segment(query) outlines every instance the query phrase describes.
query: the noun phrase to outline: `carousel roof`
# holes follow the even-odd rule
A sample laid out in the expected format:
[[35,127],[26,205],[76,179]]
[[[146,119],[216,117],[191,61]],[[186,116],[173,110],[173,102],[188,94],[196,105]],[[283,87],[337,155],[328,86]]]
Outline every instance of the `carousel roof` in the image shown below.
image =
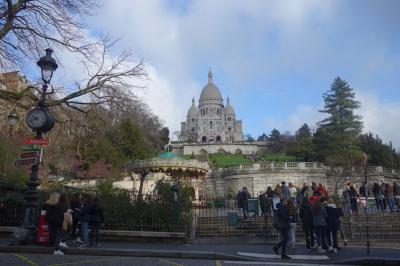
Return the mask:
[[127,165],[127,171],[135,173],[158,172],[166,172],[170,173],[177,172],[185,172],[190,176],[194,176],[203,175],[207,173],[209,169],[209,164],[205,162],[201,162],[192,159],[186,160],[179,156],[175,153],[171,152],[165,152],[157,157],[147,160],[136,160]]
[[174,158],[179,159],[183,159],[175,153],[171,152],[165,152],[163,153],[156,158],[165,159],[172,159]]

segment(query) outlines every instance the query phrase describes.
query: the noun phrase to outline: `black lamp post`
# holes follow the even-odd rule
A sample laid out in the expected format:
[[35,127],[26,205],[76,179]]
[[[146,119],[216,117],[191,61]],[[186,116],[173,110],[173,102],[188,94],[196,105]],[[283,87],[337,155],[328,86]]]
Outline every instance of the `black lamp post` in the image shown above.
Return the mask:
[[362,162],[364,173],[365,195],[366,205],[365,209],[366,221],[366,230],[367,244],[366,242],[367,250],[367,254],[370,254],[370,248],[369,229],[369,224],[368,205],[368,199],[369,193],[368,189],[367,176],[367,162],[368,158],[367,154],[363,153],[362,154]]
[[[41,68],[41,72],[43,84],[42,87],[41,98],[37,106],[29,111],[26,120],[27,124],[36,134],[35,139],[42,139],[44,134],[51,130],[53,128],[55,121],[54,116],[49,112],[47,103],[46,102],[46,96],[52,92],[48,93],[47,90],[54,72],[58,66],[54,59],[51,55],[53,51],[48,48],[45,56],[41,57],[37,64]],[[38,179],[38,173],[42,149],[37,156],[36,164],[32,164],[30,180],[28,183],[28,189],[24,192],[25,206],[24,220],[21,226],[15,230],[13,237],[13,244],[21,244],[33,242],[35,237],[37,214],[37,209],[39,205],[39,194],[36,187],[39,186]]]
[[9,144],[11,140],[12,132],[13,128],[16,124],[18,122],[19,118],[18,114],[17,114],[15,109],[14,108],[8,116],[7,115],[8,126],[7,141],[7,146],[5,160],[3,172],[3,176],[5,177],[7,168],[8,158],[10,146]]

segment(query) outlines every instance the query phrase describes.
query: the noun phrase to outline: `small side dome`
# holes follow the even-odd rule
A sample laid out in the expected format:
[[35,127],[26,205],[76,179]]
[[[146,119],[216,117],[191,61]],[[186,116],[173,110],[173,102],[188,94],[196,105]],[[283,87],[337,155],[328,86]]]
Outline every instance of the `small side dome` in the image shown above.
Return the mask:
[[199,115],[199,111],[195,104],[195,100],[193,96],[192,103],[192,104],[188,111],[188,112],[187,116],[192,117],[198,116]]
[[225,115],[231,115],[235,116],[235,112],[233,108],[230,104],[230,100],[228,96],[227,100],[227,104],[225,108],[224,109]]

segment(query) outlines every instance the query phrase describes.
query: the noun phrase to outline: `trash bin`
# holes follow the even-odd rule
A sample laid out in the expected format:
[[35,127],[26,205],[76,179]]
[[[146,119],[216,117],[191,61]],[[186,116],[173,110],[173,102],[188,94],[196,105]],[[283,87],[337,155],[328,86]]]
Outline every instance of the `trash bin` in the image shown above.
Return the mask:
[[257,217],[259,214],[259,210],[258,199],[256,198],[251,198],[249,199],[248,200],[248,213],[254,213]]
[[238,213],[236,212],[228,212],[227,214],[228,220],[228,224],[232,226],[233,226],[237,225],[238,221]]

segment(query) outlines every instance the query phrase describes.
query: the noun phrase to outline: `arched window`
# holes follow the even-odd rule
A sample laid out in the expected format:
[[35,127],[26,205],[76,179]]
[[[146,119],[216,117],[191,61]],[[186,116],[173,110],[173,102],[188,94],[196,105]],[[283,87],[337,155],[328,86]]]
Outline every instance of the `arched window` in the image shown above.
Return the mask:
[[220,154],[224,154],[227,152],[223,149],[221,148],[219,149],[218,149],[217,153]]
[[213,127],[213,122],[211,120],[209,123],[210,129],[214,128]]
[[243,154],[243,151],[240,149],[236,149],[235,152],[235,154]]
[[192,117],[191,122],[195,122],[195,119],[193,118]]
[[202,142],[207,142],[207,137],[205,136],[202,137]]
[[221,140],[221,136],[217,136],[216,138],[216,142],[220,142]]

